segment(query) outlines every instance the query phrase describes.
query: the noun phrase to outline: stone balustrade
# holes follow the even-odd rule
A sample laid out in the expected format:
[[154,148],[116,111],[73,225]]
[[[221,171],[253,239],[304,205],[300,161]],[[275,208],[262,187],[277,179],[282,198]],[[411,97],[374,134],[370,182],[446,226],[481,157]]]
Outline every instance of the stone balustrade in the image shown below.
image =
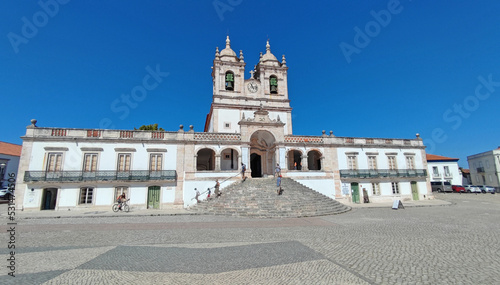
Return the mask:
[[[135,130],[112,130],[90,129],[42,128],[27,128],[26,137],[43,138],[53,138],[59,140],[63,138],[74,139],[85,139],[124,140],[177,141],[211,141],[215,142],[226,141],[233,141],[237,142],[241,141],[241,134],[235,133],[208,133],[202,132],[196,133],[192,130],[187,132],[183,130],[176,132],[157,131]],[[289,135],[284,137],[284,144],[310,144],[319,145],[323,144],[343,146],[354,146],[352,147],[367,146],[402,147],[422,147],[423,143],[421,139],[397,139],[375,138],[355,138],[351,137],[319,136],[301,136]]]

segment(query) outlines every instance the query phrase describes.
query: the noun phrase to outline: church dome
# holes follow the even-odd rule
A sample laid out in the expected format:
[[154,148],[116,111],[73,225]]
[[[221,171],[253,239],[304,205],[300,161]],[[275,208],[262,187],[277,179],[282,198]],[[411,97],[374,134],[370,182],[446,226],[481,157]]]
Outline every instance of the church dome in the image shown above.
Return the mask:
[[279,62],[276,57],[272,54],[270,50],[270,46],[269,41],[267,41],[266,48],[266,52],[260,59],[260,63],[268,65],[274,65],[279,66]]
[[228,35],[226,41],[226,46],[220,53],[220,57],[223,58],[231,57],[235,59],[237,59],[236,53],[231,49],[230,44],[230,40]]

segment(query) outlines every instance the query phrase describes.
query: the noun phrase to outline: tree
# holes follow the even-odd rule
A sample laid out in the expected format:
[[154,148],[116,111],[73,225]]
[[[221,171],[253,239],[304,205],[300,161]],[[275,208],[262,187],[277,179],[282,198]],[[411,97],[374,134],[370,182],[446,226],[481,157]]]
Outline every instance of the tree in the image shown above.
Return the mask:
[[134,130],[142,130],[159,131],[157,130],[161,131],[165,131],[162,127],[158,128],[158,124],[151,124],[149,125],[143,125],[138,129],[134,127]]

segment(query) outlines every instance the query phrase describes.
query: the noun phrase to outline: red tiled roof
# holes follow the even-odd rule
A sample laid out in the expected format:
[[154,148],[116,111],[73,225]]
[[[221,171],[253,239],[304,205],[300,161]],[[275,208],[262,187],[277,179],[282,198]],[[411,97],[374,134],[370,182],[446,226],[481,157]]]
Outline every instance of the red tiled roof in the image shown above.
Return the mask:
[[436,155],[430,154],[426,154],[426,157],[427,161],[457,161],[460,159],[456,158],[452,158]]
[[470,172],[470,171],[471,170],[462,168],[461,171],[462,169],[462,173],[467,174],[471,173]]
[[12,156],[16,156],[20,157],[21,155],[22,146],[20,145],[13,144],[0,141],[0,154],[10,155]]

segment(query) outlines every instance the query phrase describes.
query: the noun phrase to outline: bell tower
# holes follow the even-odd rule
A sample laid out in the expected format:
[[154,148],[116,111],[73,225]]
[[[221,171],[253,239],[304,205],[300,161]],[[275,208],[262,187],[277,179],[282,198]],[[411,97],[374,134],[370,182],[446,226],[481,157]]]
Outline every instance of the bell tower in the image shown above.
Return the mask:
[[266,45],[266,54],[261,54],[260,59],[254,70],[250,71],[251,77],[245,80],[245,65],[243,53],[240,49],[239,58],[232,49],[229,35],[226,40],[226,46],[221,52],[217,47],[212,69],[213,89],[213,99],[210,112],[207,116],[204,132],[229,133],[242,133],[239,123],[243,118],[252,119],[256,110],[264,109],[269,112],[269,119],[284,122],[283,131],[285,135],[292,134],[291,109],[288,97],[287,78],[287,68],[284,54],[280,63],[272,53],[271,54],[269,40]]

